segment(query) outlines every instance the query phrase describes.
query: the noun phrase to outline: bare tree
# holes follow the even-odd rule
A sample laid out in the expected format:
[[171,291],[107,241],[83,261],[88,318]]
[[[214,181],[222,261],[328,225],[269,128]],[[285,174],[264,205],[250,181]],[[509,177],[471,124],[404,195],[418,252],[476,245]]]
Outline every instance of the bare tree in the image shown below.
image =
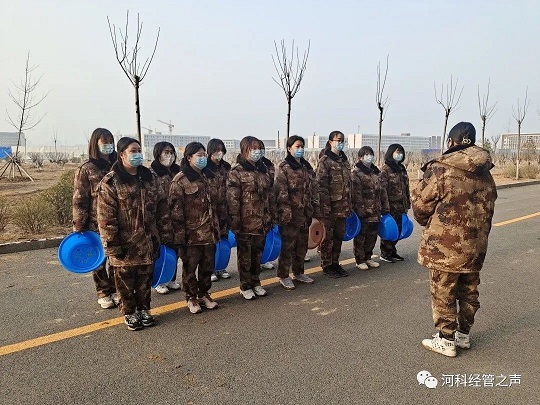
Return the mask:
[[310,46],[310,40],[308,43],[308,48],[304,52],[302,60],[299,57],[298,46],[295,49],[294,40],[292,42],[291,52],[290,57],[287,51],[284,40],[281,40],[281,48],[279,51],[276,41],[274,41],[276,56],[272,55],[272,59],[279,79],[272,78],[283,90],[285,94],[288,106],[287,113],[287,126],[286,139],[288,139],[290,132],[290,120],[292,100],[299,90],[307,65],[307,61],[309,56]]
[[478,105],[479,109],[480,117],[482,121],[482,135],[481,139],[482,143],[482,147],[485,147],[485,132],[486,122],[490,120],[494,113],[496,108],[497,102],[491,106],[489,105],[490,85],[490,80],[488,79],[487,91],[484,96],[480,97],[480,86],[478,86]]
[[493,136],[491,136],[491,140],[493,145],[493,153],[495,154],[497,150],[497,147],[499,140],[500,142],[501,134],[497,134]]
[[[129,11],[127,11],[126,18],[126,23],[124,32],[118,27],[118,31],[115,25],[110,23],[109,17],[107,17],[111,38],[115,52],[116,58],[123,71],[135,89],[135,96],[136,116],[138,140],[142,143],[141,125],[140,116],[139,88],[146,75],[151,64],[157,48],[160,31],[160,27],[158,30],[154,47],[151,56],[147,58],[142,65],[139,58],[139,52],[141,48],[139,44],[142,32],[143,25],[139,19],[139,14],[137,14],[137,25],[134,44],[128,50],[129,36],[128,38],[129,20]],[[117,36],[117,30],[120,37],[120,43]]]
[[434,89],[436,102],[444,108],[445,112],[445,120],[442,138],[441,141],[441,154],[443,153],[444,149],[446,132],[449,115],[456,110],[460,100],[462,93],[464,87],[462,87],[458,96],[456,100],[456,96],[459,79],[456,79],[455,84],[452,75],[451,76],[450,84],[446,86],[446,92],[443,85],[441,85],[441,91],[438,96],[435,83],[434,81]]
[[16,106],[17,112],[14,116],[6,110],[7,121],[18,131],[18,136],[16,150],[14,156],[8,156],[7,162],[1,169],[0,178],[7,172],[11,178],[15,178],[15,170],[17,170],[21,176],[24,174],[32,181],[32,177],[19,165],[19,149],[21,142],[21,137],[24,131],[27,131],[37,126],[46,114],[38,116],[34,115],[34,109],[47,97],[48,93],[40,97],[35,97],[35,92],[41,80],[43,75],[38,77],[34,76],[34,72],[39,66],[30,64],[30,53],[28,50],[26,61],[24,79],[18,84],[13,83],[15,90],[8,90],[8,95]]
[[53,132],[53,138],[55,153],[57,153],[57,147],[58,133],[56,132],[59,132],[55,129]]
[[516,164],[516,180],[520,179],[519,178],[520,151],[521,149],[521,126],[525,118],[528,108],[529,104],[528,95],[528,86],[526,89],[524,102],[522,106],[518,97],[516,110],[512,105],[512,114],[514,119],[518,125],[517,151]]
[[387,54],[386,62],[386,66],[385,70],[384,77],[381,82],[381,67],[379,62],[377,66],[377,78],[376,101],[377,107],[379,111],[379,117],[378,150],[377,158],[380,163],[382,157],[381,153],[382,133],[382,124],[385,117],[390,100],[384,96],[384,90],[386,82],[388,70],[388,65],[389,57]]

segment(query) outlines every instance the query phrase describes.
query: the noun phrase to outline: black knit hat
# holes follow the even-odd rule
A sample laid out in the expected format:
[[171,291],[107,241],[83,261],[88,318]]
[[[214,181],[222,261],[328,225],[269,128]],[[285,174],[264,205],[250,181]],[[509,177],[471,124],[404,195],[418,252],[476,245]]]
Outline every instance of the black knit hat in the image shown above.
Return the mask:
[[471,145],[475,144],[476,136],[476,132],[475,128],[471,123],[467,122],[460,122],[453,127],[450,131],[448,135],[448,139],[452,139],[456,144]]
[[123,137],[117,141],[117,152],[120,153],[127,149],[129,145],[135,142],[136,143],[140,146],[140,142],[136,139],[129,137]]

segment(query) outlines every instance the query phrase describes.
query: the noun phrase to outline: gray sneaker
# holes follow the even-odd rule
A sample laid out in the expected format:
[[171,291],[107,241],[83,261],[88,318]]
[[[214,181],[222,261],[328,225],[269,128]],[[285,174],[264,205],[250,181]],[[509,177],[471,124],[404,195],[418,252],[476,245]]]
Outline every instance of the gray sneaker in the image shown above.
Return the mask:
[[314,282],[314,280],[310,277],[304,274],[298,274],[293,276],[293,280],[297,281],[301,283],[308,284],[313,284]]
[[470,342],[470,338],[469,334],[466,334],[459,331],[456,331],[454,337],[456,346],[463,349],[470,349],[471,345]]
[[280,278],[280,284],[287,290],[291,290],[295,289],[295,286],[291,278],[287,277],[285,278]]

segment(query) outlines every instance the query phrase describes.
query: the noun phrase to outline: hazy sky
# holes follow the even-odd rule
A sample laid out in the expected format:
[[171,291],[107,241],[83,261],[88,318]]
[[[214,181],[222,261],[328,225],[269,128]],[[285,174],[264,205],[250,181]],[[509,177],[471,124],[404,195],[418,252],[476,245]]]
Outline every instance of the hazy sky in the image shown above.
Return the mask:
[[149,55],[157,30],[161,26],[161,35],[155,58],[141,89],[142,125],[167,133],[167,127],[156,120],[172,121],[178,133],[234,138],[252,135],[265,139],[274,138],[278,130],[283,134],[286,127],[286,101],[283,92],[272,80],[275,73],[271,57],[275,40],[295,40],[302,51],[311,39],[311,51],[302,87],[293,101],[291,132],[306,136],[315,133],[325,137],[331,131],[377,133],[378,111],[375,104],[376,65],[389,55],[390,62],[386,92],[391,101],[383,128],[383,133],[409,132],[413,135],[440,135],[443,125],[443,108],[435,102],[433,84],[448,83],[452,73],[464,87],[459,109],[450,118],[450,126],[461,120],[471,121],[480,129],[476,86],[484,90],[490,77],[492,101],[498,101],[497,111],[487,127],[487,136],[517,129],[512,117],[512,105],[523,99],[527,85],[531,104],[522,128],[525,132],[540,131],[540,49],[537,42],[540,37],[540,1],[416,1],[412,0],[360,1],[301,1],[297,0],[249,1],[178,0],[162,1],[26,1],[0,0],[0,114],[0,131],[14,130],[4,119],[5,111],[16,112],[6,93],[12,82],[22,79],[27,50],[44,75],[37,93],[51,92],[35,113],[48,113],[40,125],[27,133],[29,144],[51,144],[55,128],[61,144],[85,143],[86,136],[97,126],[126,134],[135,133],[134,91],[115,59],[106,18],[119,25],[125,24],[125,12],[129,8],[133,23],[138,11],[144,24],[141,55]]

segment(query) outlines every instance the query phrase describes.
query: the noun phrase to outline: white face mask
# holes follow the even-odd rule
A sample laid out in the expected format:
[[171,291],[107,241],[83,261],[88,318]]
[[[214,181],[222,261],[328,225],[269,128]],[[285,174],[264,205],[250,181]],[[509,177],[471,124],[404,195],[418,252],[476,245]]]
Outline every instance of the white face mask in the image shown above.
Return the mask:
[[219,152],[215,152],[213,155],[214,159],[216,159],[218,161],[222,160],[224,153],[220,151]]
[[175,157],[174,159],[174,155],[170,154],[162,154],[160,157],[160,162],[163,166],[168,167],[169,167],[173,164]]

